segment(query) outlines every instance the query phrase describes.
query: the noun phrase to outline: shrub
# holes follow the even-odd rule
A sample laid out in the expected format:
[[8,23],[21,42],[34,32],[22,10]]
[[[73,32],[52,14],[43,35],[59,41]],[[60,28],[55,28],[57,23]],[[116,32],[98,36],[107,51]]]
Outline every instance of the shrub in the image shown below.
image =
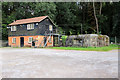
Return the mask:
[[62,41],[64,47],[66,42],[67,37],[68,36],[62,36]]

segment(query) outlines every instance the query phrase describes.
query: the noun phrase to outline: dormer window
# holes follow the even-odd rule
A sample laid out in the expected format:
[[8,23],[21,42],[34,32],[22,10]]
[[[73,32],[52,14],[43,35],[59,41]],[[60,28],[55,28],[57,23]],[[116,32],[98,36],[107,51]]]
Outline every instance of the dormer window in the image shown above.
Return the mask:
[[27,24],[27,30],[29,30],[34,29],[34,24]]
[[11,26],[11,31],[16,31],[16,26]]

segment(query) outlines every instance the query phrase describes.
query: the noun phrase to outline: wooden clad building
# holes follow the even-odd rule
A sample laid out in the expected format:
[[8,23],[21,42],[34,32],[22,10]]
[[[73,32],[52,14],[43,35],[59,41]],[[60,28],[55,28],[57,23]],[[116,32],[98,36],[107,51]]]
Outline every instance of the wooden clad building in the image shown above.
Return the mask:
[[[57,42],[53,39],[57,37],[57,39],[60,39],[58,38],[59,36],[59,35],[57,31],[58,31],[55,25],[51,19],[47,16],[42,16],[40,17],[31,18],[25,19],[17,20],[10,24],[9,23],[8,32],[8,40],[9,46],[14,47],[33,46],[31,45],[38,47],[53,46],[57,43],[54,42]],[[56,40],[58,41],[60,40]]]

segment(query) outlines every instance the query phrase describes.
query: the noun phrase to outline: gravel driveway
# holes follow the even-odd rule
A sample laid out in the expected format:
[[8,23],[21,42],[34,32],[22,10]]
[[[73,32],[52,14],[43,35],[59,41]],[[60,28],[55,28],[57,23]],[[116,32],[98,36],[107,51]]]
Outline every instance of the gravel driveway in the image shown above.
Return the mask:
[[114,50],[106,52],[87,51],[83,51],[67,50],[59,50],[35,48],[1,48],[0,51],[0,55],[2,55],[2,57],[0,57],[0,61],[3,63],[0,62],[0,66],[2,64],[2,77],[5,78],[69,78],[67,77],[72,78],[117,78],[118,76],[118,51],[116,50]]

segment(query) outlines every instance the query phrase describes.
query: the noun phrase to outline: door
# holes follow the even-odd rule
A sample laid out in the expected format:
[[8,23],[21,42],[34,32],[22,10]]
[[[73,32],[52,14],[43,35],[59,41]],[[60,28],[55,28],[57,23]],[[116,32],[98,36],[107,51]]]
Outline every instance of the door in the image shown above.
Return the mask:
[[46,44],[47,47],[46,40],[47,42],[47,37],[44,37],[44,46]]
[[58,46],[58,36],[53,36],[53,46]]
[[24,45],[24,37],[21,37],[20,40],[20,46],[23,47]]

